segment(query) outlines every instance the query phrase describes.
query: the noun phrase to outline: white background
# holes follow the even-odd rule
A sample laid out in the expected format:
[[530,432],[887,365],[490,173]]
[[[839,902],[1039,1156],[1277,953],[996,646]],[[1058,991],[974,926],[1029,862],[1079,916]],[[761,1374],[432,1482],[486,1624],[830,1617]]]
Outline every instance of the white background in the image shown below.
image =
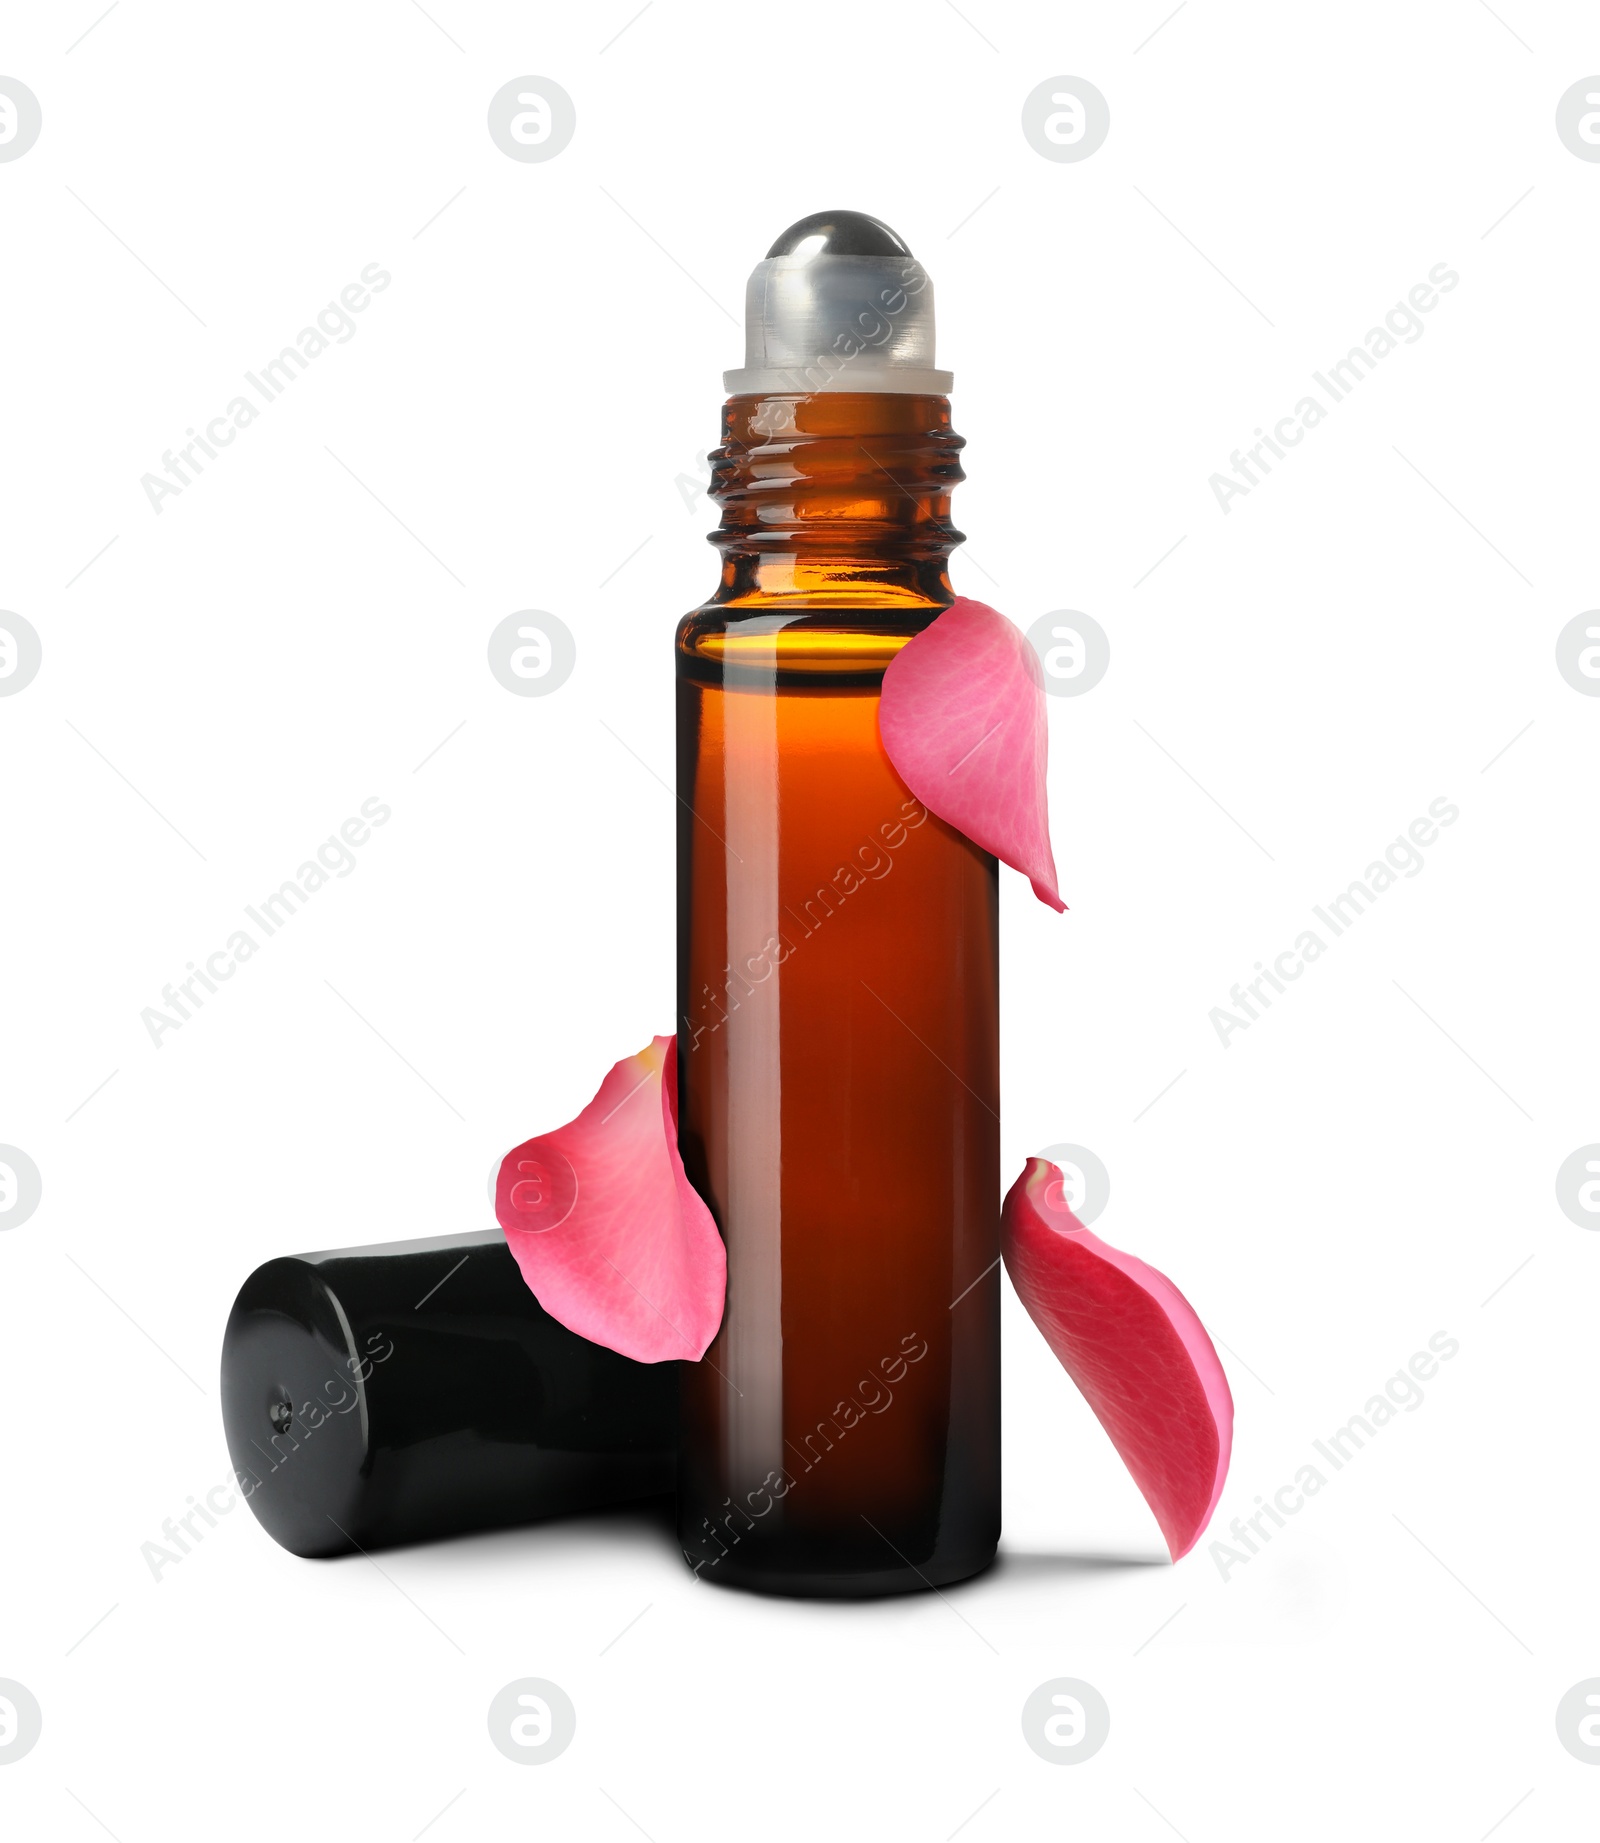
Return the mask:
[[[1594,1238],[1557,1208],[1556,1168],[1599,1134],[1593,1051],[1595,702],[1562,682],[1554,642],[1595,593],[1597,166],[1560,144],[1555,101],[1600,66],[1593,9],[1546,0],[1270,5],[918,5],[520,7],[473,0],[236,8],[123,0],[70,51],[99,6],[41,2],[11,11],[0,66],[40,97],[42,137],[0,173],[5,364],[1,600],[42,634],[44,670],[0,711],[5,931],[0,1136],[38,1162],[44,1203],[0,1243],[6,1412],[0,1672],[39,1698],[44,1738],[0,1775],[8,1834],[70,1838],[637,1836],[1168,1837],[1587,1836],[1600,1781],[1557,1743],[1556,1701],[1600,1666],[1593,1572]],[[1267,1547],[1225,1579],[1204,1545],[1175,1570],[1116,1455],[1007,1290],[1004,1559],[968,1588],[869,1607],[774,1602],[696,1587],[661,1529],[625,1517],[315,1565],[279,1552],[240,1507],[156,1582],[140,1547],[227,1473],[214,1374],[225,1312],[247,1271],[274,1253],[479,1226],[489,1166],[512,1143],[573,1116],[614,1060],[672,1026],[671,631],[714,582],[710,506],[680,485],[712,442],[747,271],[791,219],[836,204],[884,216],[931,269],[967,467],[954,581],[1018,621],[1081,608],[1110,634],[1111,671],[1089,695],[1052,699],[1051,798],[1066,918],[1004,872],[1005,1168],[1061,1140],[1092,1146],[1112,1175],[1099,1233],[1170,1272],[1226,1347],[1239,1433],[1215,1532],[1274,1492],[1438,1330],[1461,1352]],[[394,813],[338,879],[158,1051],[139,1016],[371,795]],[[139,481],[373,261],[394,277],[357,324],[158,516]],[[1275,473],[1223,515],[1207,482],[1441,261],[1461,283]],[[1223,1048],[1207,1016],[1441,795],[1461,818],[1269,1012]],[[556,696],[513,698],[485,668],[488,631],[527,607],[555,611],[577,635],[578,669]],[[1048,1765],[1022,1742],[1023,1698],[1054,1676],[1088,1679],[1110,1704],[1110,1742],[1081,1766]],[[484,1714],[505,1682],[553,1678],[579,1710],[574,1746],[532,1771],[491,1749]],[[576,101],[577,136],[556,160],[519,165],[489,140],[487,99],[522,74],[553,77]],[[1022,99],[1055,74],[1088,77],[1110,100],[1110,138],[1081,164],[1043,160],[1021,134]]]

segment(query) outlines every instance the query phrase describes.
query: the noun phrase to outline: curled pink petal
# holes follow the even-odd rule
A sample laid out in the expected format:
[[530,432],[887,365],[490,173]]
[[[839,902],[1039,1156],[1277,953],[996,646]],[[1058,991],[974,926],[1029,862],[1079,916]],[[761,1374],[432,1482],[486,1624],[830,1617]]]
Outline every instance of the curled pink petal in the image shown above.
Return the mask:
[[1034,1157],[1006,1196],[1002,1219],[1002,1248],[1008,1271],[1023,1304],[1101,1422],[1157,1519],[1174,1562],[1190,1550],[1208,1525],[1221,1493],[1231,1454],[1233,1415],[1231,1391],[1211,1340],[1193,1309],[1169,1279],[1145,1263],[1098,1240],[1072,1213],[1062,1195],[1062,1173],[1053,1163]]
[[700,1358],[717,1332],[725,1305],[725,1247],[708,1210],[686,1178],[676,1143],[676,1039],[656,1037],[646,1049],[617,1063],[576,1121],[517,1146],[502,1162],[496,1185],[495,1212],[526,1283],[552,1317],[585,1338],[643,1362]]
[[932,813],[1029,878],[1036,895],[1055,910],[1064,911],[1049,836],[1046,777],[1047,725],[1042,668],[1028,639],[994,608],[959,597],[930,626],[903,646],[884,674],[879,707],[879,733],[893,767],[911,791]]

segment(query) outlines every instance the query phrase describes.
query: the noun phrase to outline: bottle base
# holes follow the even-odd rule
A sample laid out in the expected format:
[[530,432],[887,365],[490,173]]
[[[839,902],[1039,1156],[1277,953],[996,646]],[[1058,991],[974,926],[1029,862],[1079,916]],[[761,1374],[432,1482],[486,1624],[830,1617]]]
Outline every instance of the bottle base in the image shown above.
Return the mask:
[[889,1568],[855,1572],[831,1571],[810,1572],[779,1569],[739,1560],[730,1553],[709,1564],[684,1551],[684,1557],[697,1580],[771,1596],[813,1599],[863,1600],[934,1590],[974,1577],[993,1565],[999,1545],[996,1541],[979,1550],[919,1565],[899,1564]]

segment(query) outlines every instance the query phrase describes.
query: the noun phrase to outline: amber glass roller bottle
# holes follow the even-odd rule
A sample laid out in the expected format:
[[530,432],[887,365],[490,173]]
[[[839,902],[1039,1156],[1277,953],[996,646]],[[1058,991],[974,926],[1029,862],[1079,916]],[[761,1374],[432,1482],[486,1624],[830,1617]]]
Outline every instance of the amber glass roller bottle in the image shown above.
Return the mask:
[[708,1204],[728,1247],[727,1315],[703,1362],[685,1367],[679,1488],[681,1544],[698,1579],[786,1594],[860,1596],[940,1587],[991,1562],[999,1536],[998,1013],[996,860],[920,806],[894,771],[878,737],[882,675],[898,650],[949,605],[950,493],[962,476],[948,402],[950,375],[934,368],[932,284],[897,235],[869,216],[829,211],[792,226],[750,277],[745,368],[728,374],[722,445],[712,456],[722,583],[677,629],[679,1142],[688,1174]]

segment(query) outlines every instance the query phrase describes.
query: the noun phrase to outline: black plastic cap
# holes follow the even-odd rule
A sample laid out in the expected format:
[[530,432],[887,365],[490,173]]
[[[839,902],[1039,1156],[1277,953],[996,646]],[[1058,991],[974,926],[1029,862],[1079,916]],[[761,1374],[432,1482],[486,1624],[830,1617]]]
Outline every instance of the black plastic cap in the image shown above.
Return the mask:
[[273,1540],[300,1556],[326,1556],[493,1528],[666,1493],[674,1480],[679,1365],[638,1363],[569,1332],[539,1307],[498,1229],[417,1241],[283,1257],[256,1269],[239,1292],[224,1334],[220,1388],[225,1432],[241,1493]]

